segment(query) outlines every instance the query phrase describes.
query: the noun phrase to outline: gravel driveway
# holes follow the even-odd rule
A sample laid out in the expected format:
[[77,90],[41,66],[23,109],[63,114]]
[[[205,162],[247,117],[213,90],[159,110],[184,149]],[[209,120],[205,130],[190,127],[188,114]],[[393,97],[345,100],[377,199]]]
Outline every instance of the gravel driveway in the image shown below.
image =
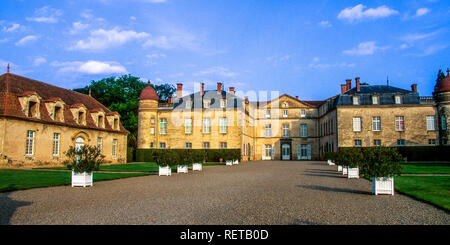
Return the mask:
[[336,166],[328,166],[323,162],[289,162],[273,161],[271,162],[253,162],[230,166],[205,166],[203,172],[191,172],[187,174],[174,174],[170,177],[148,176],[93,183],[95,187],[85,188],[74,188],[67,186],[35,189],[5,193],[0,193],[0,224],[198,224],[241,225],[311,224],[450,224],[450,215],[446,212],[429,205],[400,194],[375,196],[371,194],[371,183],[364,179],[346,179],[335,171]]

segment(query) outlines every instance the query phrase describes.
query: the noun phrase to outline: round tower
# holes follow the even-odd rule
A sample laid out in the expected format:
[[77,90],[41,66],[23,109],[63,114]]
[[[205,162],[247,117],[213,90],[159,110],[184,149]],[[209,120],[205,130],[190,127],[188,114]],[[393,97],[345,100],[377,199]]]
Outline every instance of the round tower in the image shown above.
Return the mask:
[[157,142],[157,126],[158,116],[157,114],[159,97],[154,89],[151,85],[149,80],[148,85],[142,91],[139,98],[138,121],[138,126],[137,149],[143,149],[156,148]]
[[449,144],[450,136],[448,125],[449,125],[450,111],[450,69],[447,69],[447,74],[441,81],[436,83],[435,88],[434,95],[436,99],[438,113],[439,119],[438,117],[439,123],[439,140],[440,144]]

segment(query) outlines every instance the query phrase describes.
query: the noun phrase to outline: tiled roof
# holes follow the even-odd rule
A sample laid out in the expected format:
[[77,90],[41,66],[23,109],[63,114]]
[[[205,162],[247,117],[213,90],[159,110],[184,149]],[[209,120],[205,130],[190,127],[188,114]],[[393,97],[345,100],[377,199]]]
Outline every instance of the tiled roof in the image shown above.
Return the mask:
[[154,100],[158,101],[159,100],[159,96],[157,94],[155,90],[152,86],[151,87],[149,82],[148,85],[148,86],[143,89],[140,95],[139,99],[142,100]]
[[[111,111],[94,98],[90,96],[42,82],[19,76],[11,73],[7,73],[0,76],[0,116],[6,116],[18,118],[25,120],[69,126],[73,127],[93,129],[107,131],[120,132],[126,134],[130,133],[120,124],[120,130],[115,130],[109,125],[108,120],[105,120],[105,128],[97,127],[92,118],[90,112],[98,111],[98,109],[102,109],[108,115],[113,115],[118,114]],[[42,99],[40,102],[40,119],[27,117],[23,111],[19,101],[19,96],[28,96],[36,92]],[[64,114],[64,122],[55,121],[50,117],[45,102],[53,102],[60,99],[65,103]],[[87,108],[86,125],[81,125],[74,121],[70,108],[82,106],[83,105]],[[6,85],[8,79],[8,90]]]

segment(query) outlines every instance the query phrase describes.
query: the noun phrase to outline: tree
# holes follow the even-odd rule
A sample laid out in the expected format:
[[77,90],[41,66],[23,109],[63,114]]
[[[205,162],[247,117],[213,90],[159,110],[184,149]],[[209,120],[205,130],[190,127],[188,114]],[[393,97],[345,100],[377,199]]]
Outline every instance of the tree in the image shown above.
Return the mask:
[[[91,81],[91,84],[82,88],[75,89],[73,90],[85,94],[89,94],[89,90],[91,90],[91,96],[96,99],[105,106],[112,111],[118,112],[120,115],[122,124],[130,133],[128,137],[128,145],[132,147],[137,147],[138,111],[138,105],[139,107],[138,99],[142,91],[147,85],[147,83],[141,81],[140,78],[129,75],[125,75],[120,77],[112,77],[106,78],[96,81]],[[151,86],[155,89],[160,98],[160,101],[164,101],[173,95],[176,90],[174,86],[170,84],[152,85]]]

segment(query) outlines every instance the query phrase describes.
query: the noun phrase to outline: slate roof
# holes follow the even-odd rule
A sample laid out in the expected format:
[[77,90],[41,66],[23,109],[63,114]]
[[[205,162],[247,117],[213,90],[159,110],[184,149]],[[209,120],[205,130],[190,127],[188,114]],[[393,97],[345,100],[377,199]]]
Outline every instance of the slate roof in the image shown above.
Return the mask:
[[225,109],[243,109],[243,99],[240,98],[226,91],[222,91],[219,95],[216,90],[205,90],[203,96],[198,92],[182,97],[178,99],[175,98],[173,101],[173,110],[187,110],[186,105],[187,101],[191,101],[190,109],[201,109],[203,105],[202,101],[206,99],[210,101],[210,105],[208,109],[224,109],[220,107],[220,101],[225,98],[227,102]]
[[[105,128],[97,127],[90,113],[103,110],[107,116],[119,114],[117,112],[113,112],[99,102],[94,98],[90,96],[42,82],[31,79],[10,73],[6,73],[0,76],[0,116],[8,116],[30,121],[55,124],[72,127],[93,129],[106,131],[117,132],[128,134],[129,132],[119,122],[120,130],[114,130],[107,120],[105,120]],[[18,98],[24,95],[29,95],[35,92],[43,99],[40,102],[40,118],[33,118],[27,117],[23,111]],[[45,103],[58,100],[59,98],[65,103],[64,110],[64,122],[54,121],[49,115]],[[87,108],[86,125],[80,125],[75,121],[70,108],[81,106],[82,104]],[[6,85],[8,79],[8,90]]]
[[356,95],[360,97],[359,105],[372,105],[372,95],[379,95],[379,105],[395,105],[395,95],[402,95],[402,101],[401,105],[416,104],[420,104],[419,93],[391,86],[383,85],[360,85],[360,91],[357,91],[356,88],[353,88],[343,94],[339,95],[336,100],[335,106],[342,106],[353,105],[353,101],[352,97]]

